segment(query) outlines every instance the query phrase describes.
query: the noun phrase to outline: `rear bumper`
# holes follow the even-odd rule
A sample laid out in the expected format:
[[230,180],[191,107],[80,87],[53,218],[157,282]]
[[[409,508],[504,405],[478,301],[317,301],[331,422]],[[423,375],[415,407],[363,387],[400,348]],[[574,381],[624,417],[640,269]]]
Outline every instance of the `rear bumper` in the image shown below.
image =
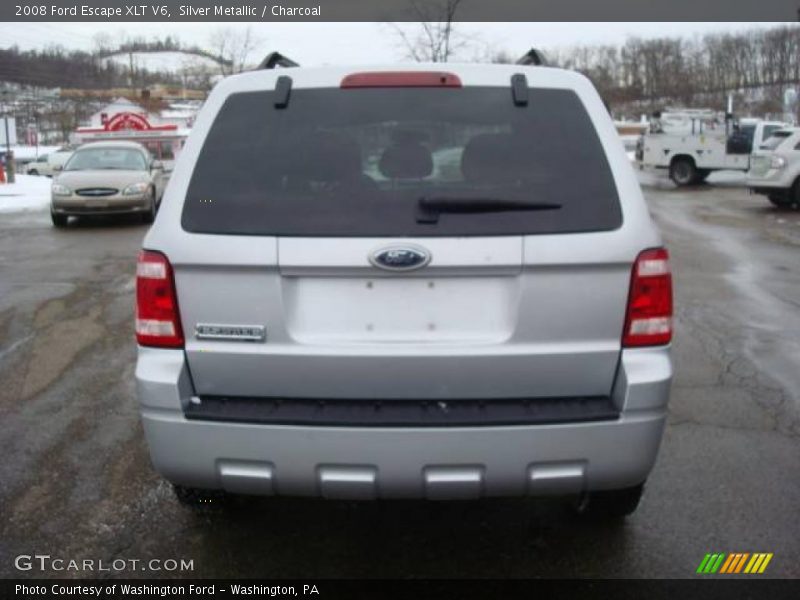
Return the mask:
[[387,498],[467,498],[580,493],[585,490],[617,489],[641,483],[653,467],[662,435],[672,373],[668,348],[624,351],[612,396],[621,410],[619,419],[590,422],[537,425],[474,427],[348,427],[277,425],[186,420],[183,410],[193,394],[182,351],[140,348],[136,376],[144,428],[154,467],[170,481],[187,486],[227,490],[232,492],[362,499]]

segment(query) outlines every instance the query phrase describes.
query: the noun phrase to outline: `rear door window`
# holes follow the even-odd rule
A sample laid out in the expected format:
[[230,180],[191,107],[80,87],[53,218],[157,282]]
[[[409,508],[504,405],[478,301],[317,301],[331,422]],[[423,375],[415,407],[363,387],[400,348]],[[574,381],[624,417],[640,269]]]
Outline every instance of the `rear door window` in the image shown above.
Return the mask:
[[[275,109],[273,91],[238,93],[227,98],[209,132],[192,174],[183,209],[182,224],[187,231],[206,233],[289,236],[427,236],[498,235],[599,231],[617,229],[623,221],[616,188],[602,145],[580,98],[570,90],[531,89],[527,107],[514,106],[510,88],[469,87],[459,88],[295,89],[285,109]],[[420,219],[420,199],[473,202],[465,208],[438,212],[436,219]],[[551,206],[544,209],[515,209],[515,203]],[[492,210],[493,202],[502,204],[502,210]]]
[[775,131],[760,147],[761,149],[774,150],[783,143],[793,134],[789,131]]
[[775,132],[781,128],[781,126],[779,125],[766,125],[764,126],[763,135],[763,139],[768,139]]

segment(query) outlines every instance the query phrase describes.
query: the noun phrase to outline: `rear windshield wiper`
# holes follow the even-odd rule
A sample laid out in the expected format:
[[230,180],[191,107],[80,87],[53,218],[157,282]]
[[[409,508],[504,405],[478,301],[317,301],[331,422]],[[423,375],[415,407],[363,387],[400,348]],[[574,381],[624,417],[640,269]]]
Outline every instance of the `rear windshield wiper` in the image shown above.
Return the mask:
[[456,213],[461,214],[499,212],[549,210],[557,210],[563,206],[558,203],[516,199],[505,199],[485,197],[446,197],[421,197],[418,202],[416,219],[418,223],[437,223],[440,213]]

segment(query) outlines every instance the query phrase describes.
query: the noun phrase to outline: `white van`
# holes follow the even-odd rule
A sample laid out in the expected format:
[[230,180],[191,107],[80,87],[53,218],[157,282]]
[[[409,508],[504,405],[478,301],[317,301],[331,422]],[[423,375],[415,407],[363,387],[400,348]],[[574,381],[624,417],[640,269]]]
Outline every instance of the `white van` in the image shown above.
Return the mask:
[[29,175],[37,175],[49,177],[53,177],[65,164],[72,155],[74,151],[68,148],[64,148],[46,155],[39,156],[37,160],[27,163],[25,167],[25,173]]

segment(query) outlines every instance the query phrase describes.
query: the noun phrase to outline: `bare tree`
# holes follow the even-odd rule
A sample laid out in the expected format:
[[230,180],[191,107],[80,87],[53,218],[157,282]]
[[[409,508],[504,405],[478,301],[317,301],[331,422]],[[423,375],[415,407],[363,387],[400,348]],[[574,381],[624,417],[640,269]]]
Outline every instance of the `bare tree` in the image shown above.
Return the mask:
[[516,57],[512,56],[505,48],[499,47],[495,44],[486,42],[487,43],[477,43],[470,55],[463,57],[467,62],[505,64],[510,64],[516,62]]
[[103,54],[111,50],[114,45],[114,40],[110,33],[104,31],[96,33],[93,37],[94,48],[95,54]]
[[460,34],[455,28],[455,16],[463,0],[408,0],[409,10],[417,24],[412,32],[397,23],[391,24],[395,33],[406,52],[408,58],[418,62],[447,62],[454,54],[463,49],[475,40],[471,37]]
[[219,58],[220,73],[225,76],[241,72],[247,69],[250,62],[250,55],[262,45],[263,41],[253,34],[252,28],[248,26],[244,31],[236,30],[226,27],[218,28],[213,31],[209,39],[213,52]]
[[504,49],[494,50],[490,52],[485,62],[488,62],[498,64],[512,64],[516,62],[517,58],[511,55],[508,51]]
[[800,85],[800,26],[787,24],[765,30],[713,33],[687,38],[657,38],[653,39],[629,38],[620,46],[579,46],[557,49],[549,54],[556,65],[580,71],[592,79],[601,94],[615,109],[635,114],[674,105],[703,105],[724,109],[728,94],[734,94],[735,105],[742,113],[765,114],[783,112],[783,96],[786,88]]

